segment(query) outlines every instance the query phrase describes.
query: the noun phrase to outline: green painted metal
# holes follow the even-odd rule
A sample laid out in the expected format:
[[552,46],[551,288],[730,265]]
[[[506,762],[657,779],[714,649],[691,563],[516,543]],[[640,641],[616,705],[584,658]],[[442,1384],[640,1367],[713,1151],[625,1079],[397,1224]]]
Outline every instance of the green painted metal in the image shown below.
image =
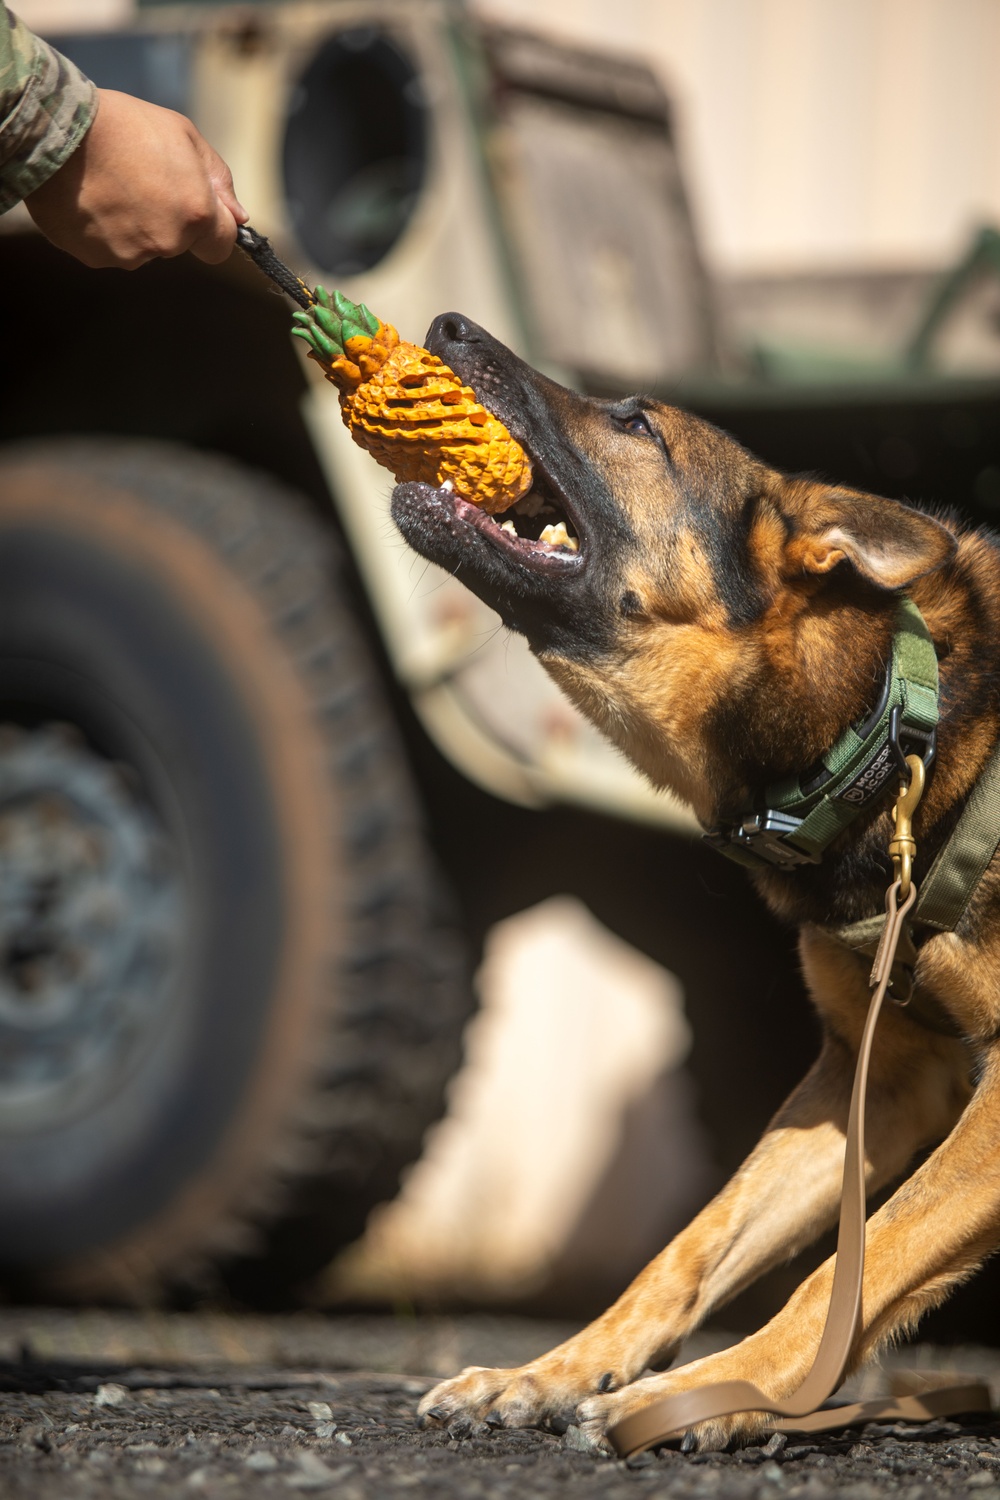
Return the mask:
[[[897,352],[882,358],[816,345],[761,341],[748,349],[749,367],[745,375],[716,377],[696,373],[668,384],[658,384],[653,393],[670,401],[715,409],[823,407],[846,405],[938,404],[944,401],[982,400],[1000,393],[1000,377],[994,374],[952,374],[935,367],[934,351],[938,334],[971,285],[981,277],[1000,276],[1000,230],[985,225],[976,234],[958,262],[939,279],[914,329]],[[608,382],[608,394],[617,394]]]
[[933,342],[938,331],[969,285],[983,274],[1000,277],[1000,231],[990,226],[984,226],[976,233],[968,250],[953,269],[944,276],[936,288],[926,312],[904,353],[904,362],[909,369],[920,372],[931,365]]

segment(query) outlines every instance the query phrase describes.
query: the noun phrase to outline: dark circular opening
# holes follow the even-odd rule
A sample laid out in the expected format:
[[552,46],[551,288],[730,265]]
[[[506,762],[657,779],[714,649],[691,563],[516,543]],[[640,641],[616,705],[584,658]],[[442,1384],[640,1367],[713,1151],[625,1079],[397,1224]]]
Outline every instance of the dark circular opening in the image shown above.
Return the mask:
[[324,44],[304,72],[292,96],[283,146],[283,172],[289,216],[297,235],[313,262],[325,271],[340,275],[356,274],[377,264],[400,238],[415,207],[426,173],[427,112],[420,76],[409,59],[385,33],[371,26],[341,31]]

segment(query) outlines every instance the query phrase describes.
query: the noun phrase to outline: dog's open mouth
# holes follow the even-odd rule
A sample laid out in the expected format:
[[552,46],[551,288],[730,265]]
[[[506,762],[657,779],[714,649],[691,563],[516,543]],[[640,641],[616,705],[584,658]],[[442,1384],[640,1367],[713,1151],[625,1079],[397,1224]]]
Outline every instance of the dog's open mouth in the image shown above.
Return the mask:
[[474,527],[495,546],[533,568],[565,570],[581,567],[585,551],[580,533],[565,499],[532,454],[534,473],[532,489],[507,512],[492,516],[477,506],[458,497],[453,500],[456,517]]

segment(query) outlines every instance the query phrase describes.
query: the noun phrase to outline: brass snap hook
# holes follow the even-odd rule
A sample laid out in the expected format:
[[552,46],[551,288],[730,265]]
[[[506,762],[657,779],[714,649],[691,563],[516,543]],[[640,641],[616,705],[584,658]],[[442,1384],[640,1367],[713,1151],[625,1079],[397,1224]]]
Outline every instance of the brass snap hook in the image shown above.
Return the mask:
[[893,811],[895,831],[888,850],[893,861],[895,874],[900,886],[900,901],[905,901],[910,891],[913,861],[916,855],[916,845],[912,831],[912,820],[923,794],[926,776],[923,760],[914,754],[905,757],[909,776],[909,785],[902,784]]

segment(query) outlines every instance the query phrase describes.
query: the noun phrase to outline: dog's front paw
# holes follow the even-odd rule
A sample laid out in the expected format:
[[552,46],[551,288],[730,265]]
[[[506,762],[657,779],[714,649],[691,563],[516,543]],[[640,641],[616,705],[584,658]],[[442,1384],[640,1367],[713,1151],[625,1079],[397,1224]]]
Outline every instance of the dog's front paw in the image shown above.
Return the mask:
[[461,1418],[483,1421],[495,1427],[534,1426],[549,1418],[561,1417],[573,1422],[575,1409],[581,1395],[598,1387],[601,1379],[588,1380],[570,1372],[564,1363],[543,1358],[523,1367],[512,1369],[469,1367],[458,1376],[440,1383],[423,1398],[417,1411],[425,1423],[448,1426]]
[[458,1376],[442,1381],[428,1392],[419,1403],[418,1413],[423,1425],[448,1425],[461,1415],[482,1421],[494,1398],[504,1389],[506,1383],[517,1375],[517,1371],[484,1367],[471,1366],[465,1368]]
[[540,1381],[531,1374],[529,1366],[519,1369],[503,1369],[469,1366],[456,1377],[442,1382],[431,1390],[421,1401],[418,1411],[426,1423],[448,1426],[461,1417],[482,1421],[494,1426],[529,1426],[551,1413],[551,1401]]
[[[641,1379],[615,1393],[590,1395],[579,1404],[577,1415],[582,1432],[596,1445],[610,1448],[609,1432],[615,1425],[651,1403],[710,1382],[704,1368],[695,1373],[693,1366]],[[767,1429],[768,1419],[765,1413],[746,1412],[701,1423],[683,1434],[677,1433],[683,1451],[720,1451],[732,1446],[742,1446],[757,1440]]]

